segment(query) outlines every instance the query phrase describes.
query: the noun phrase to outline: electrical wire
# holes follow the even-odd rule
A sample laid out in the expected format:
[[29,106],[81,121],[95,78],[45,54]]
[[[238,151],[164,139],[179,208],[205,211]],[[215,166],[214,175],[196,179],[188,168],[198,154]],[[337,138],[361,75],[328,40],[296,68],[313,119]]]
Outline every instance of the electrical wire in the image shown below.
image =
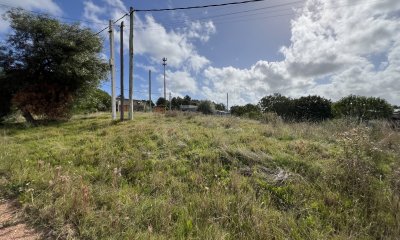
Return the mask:
[[[213,23],[218,24],[230,23],[239,22],[244,22],[257,20],[261,20],[271,18],[276,18],[286,16],[290,16],[295,14],[295,12],[287,13],[289,14],[269,15],[263,16],[259,18],[246,18],[246,17],[265,14],[265,12],[260,12],[262,13],[257,13],[240,16],[237,16],[237,18],[225,19],[221,19],[221,21],[213,21]],[[171,24],[164,24],[159,26],[151,27],[139,26],[141,27],[136,27],[137,31],[145,31],[154,29],[155,30],[162,29],[166,27],[176,27],[180,25],[183,26],[187,25],[188,21],[183,21],[179,22],[174,22]],[[352,4],[342,5],[334,7],[326,8],[329,9],[336,9],[346,7],[351,7],[368,3],[380,2],[378,1],[367,1],[365,2]],[[273,11],[269,11],[266,13],[271,13],[287,11],[292,10],[292,8],[288,8],[290,9],[281,9]],[[214,20],[213,19],[214,16],[207,18],[201,18],[206,20],[198,22],[202,23],[206,23],[210,20]],[[195,21],[199,19],[197,19],[191,19],[191,21]],[[221,15],[217,15],[218,18]],[[256,10],[258,9],[252,9],[254,10],[252,11]],[[243,12],[247,12],[247,9],[246,11]]]
[[[117,23],[119,21],[130,14],[127,13],[118,19],[114,21],[113,20],[113,24]],[[95,34],[93,35],[98,35],[110,27],[106,27],[104,28]]]
[[243,4],[259,2],[265,1],[267,0],[246,0],[248,1],[234,2],[225,3],[217,4],[205,5],[199,6],[181,7],[173,8],[155,9],[138,9],[132,10],[135,12],[154,12],[169,11],[182,10],[197,9],[215,7],[219,7],[231,5],[239,5]]
[[[120,18],[118,20],[114,21],[114,24],[126,16],[127,16],[133,13],[134,12],[152,12],[171,11],[182,10],[195,9],[206,8],[215,7],[219,7],[231,5],[239,5],[243,4],[259,2],[265,1],[267,0],[249,0],[245,1],[237,2],[232,2],[219,4],[215,4],[198,6],[184,7],[173,8],[155,9],[135,9],[132,11],[128,13],[127,13]],[[96,35],[100,34],[101,33],[107,29],[107,27],[104,28],[95,34]]]

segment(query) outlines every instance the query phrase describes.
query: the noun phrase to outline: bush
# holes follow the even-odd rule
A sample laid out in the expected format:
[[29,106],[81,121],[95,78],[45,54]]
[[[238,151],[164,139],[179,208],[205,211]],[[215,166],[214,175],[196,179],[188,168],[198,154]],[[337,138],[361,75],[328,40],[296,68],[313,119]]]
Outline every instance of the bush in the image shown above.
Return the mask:
[[292,107],[293,105],[293,112],[294,120],[299,121],[307,121],[316,122],[321,121],[332,118],[331,104],[330,100],[324,98],[319,96],[309,96],[305,97],[300,97],[302,98],[292,100],[293,102]]
[[102,90],[98,89],[94,89],[87,92],[83,93],[81,97],[77,100],[75,105],[74,108],[75,112],[88,113],[107,111],[111,111],[112,104],[111,100],[111,96],[106,92]]
[[276,93],[274,95],[270,95],[262,98],[259,102],[259,104],[258,104],[261,109],[263,113],[272,112],[270,113],[275,113],[279,116],[285,119],[289,119],[292,118],[292,99],[289,98],[281,95],[282,94]]
[[337,102],[333,106],[333,112],[335,117],[342,118],[355,118],[359,122],[367,120],[378,119],[388,119],[392,116],[393,112],[392,106],[385,100],[380,98],[350,95],[350,96],[343,98]]
[[66,119],[70,117],[70,109],[72,105],[73,98],[71,94],[66,87],[61,86],[57,84],[41,84],[39,85],[32,85],[17,92],[14,96],[12,100],[14,105],[18,108],[23,112],[27,112],[31,113],[35,115],[44,117],[49,120],[57,120]]
[[215,112],[215,108],[214,104],[210,101],[206,100],[207,101],[200,101],[200,103],[199,103],[197,111],[201,112],[201,113],[209,115],[214,113]]
[[258,105],[248,104],[244,106],[232,106],[231,109],[231,114],[237,116],[246,116],[248,117],[261,116],[261,110]]

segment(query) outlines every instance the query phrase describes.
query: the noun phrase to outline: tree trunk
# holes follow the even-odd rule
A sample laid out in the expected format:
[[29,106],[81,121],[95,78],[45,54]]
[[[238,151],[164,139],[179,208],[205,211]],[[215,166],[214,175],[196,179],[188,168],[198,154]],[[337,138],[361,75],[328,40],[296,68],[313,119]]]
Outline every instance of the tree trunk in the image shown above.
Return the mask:
[[27,122],[35,126],[36,126],[36,122],[35,120],[29,111],[24,110],[23,112],[22,110],[22,114],[24,118],[25,118]]

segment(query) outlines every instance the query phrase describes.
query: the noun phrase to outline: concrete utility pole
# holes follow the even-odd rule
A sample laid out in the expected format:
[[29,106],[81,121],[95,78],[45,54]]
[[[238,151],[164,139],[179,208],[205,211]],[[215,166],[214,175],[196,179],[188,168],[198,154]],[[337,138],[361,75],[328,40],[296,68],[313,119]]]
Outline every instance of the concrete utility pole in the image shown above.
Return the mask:
[[166,101],[166,68],[167,62],[166,64],[167,58],[163,58],[162,61],[163,59],[164,73],[164,98]]
[[226,109],[229,113],[229,93],[227,93],[227,104],[226,108],[228,109]]
[[149,70],[149,107],[151,113],[152,111],[151,96],[151,70]]
[[169,96],[169,106],[170,104],[169,109],[172,110],[172,95],[170,91]]
[[116,92],[115,73],[115,65],[114,61],[115,57],[114,50],[114,39],[113,24],[112,20],[109,20],[110,48],[110,63],[111,83],[111,88],[112,116],[112,120],[116,120]]
[[131,120],[133,119],[133,76],[134,72],[133,63],[133,56],[134,52],[133,45],[133,40],[134,16],[134,12],[133,7],[130,7],[130,25],[129,44],[129,112],[128,119]]
[[120,120],[123,121],[124,119],[124,99],[125,101],[124,94],[124,66],[123,47],[123,33],[124,23],[122,20],[120,28],[120,82],[121,94],[120,98],[121,102],[120,107],[121,105],[120,114]]

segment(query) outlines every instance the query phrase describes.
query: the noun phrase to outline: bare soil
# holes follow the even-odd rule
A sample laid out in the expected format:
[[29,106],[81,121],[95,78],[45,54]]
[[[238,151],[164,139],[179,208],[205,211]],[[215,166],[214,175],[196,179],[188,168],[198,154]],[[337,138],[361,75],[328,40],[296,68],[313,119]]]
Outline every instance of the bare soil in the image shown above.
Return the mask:
[[13,203],[8,201],[0,200],[0,240],[36,240],[41,238],[41,235],[31,228],[26,225],[23,220],[20,213]]

